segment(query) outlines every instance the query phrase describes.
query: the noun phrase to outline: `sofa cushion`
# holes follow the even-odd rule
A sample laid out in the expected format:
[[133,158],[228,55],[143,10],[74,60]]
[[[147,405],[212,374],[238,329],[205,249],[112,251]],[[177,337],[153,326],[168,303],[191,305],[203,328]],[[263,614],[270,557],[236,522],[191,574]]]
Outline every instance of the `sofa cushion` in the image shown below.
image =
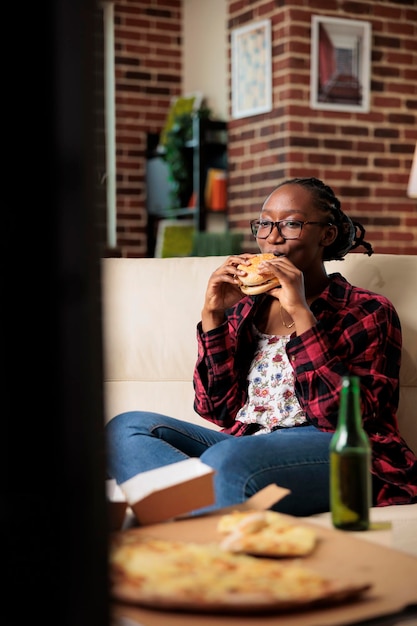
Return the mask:
[[191,257],[163,259],[103,259],[103,296],[105,375],[105,405],[106,421],[120,412],[134,409],[158,411],[185,420],[201,423],[201,419],[193,410],[194,394],[192,384],[193,369],[197,356],[196,325],[199,320],[208,278],[224,257]]

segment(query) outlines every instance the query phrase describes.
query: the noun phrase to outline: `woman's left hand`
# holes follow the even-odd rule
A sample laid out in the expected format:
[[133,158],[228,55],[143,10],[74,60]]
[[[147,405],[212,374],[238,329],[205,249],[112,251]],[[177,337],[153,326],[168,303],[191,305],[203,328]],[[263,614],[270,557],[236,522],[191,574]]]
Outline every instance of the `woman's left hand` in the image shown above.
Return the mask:
[[270,261],[265,261],[265,266],[280,280],[280,286],[268,292],[269,295],[279,300],[282,307],[295,322],[295,331],[299,334],[314,326],[317,322],[308,305],[305,292],[304,273],[299,269],[285,256],[278,256]]

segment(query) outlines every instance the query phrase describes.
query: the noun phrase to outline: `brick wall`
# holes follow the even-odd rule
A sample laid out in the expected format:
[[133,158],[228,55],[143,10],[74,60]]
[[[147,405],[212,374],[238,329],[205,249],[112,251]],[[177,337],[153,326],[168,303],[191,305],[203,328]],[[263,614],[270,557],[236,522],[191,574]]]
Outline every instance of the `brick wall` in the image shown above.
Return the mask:
[[117,231],[117,246],[124,257],[147,256],[146,216],[145,159],[147,133],[159,133],[164,123],[173,97],[181,95],[182,67],[181,27],[182,19],[182,0],[117,0],[114,4],[115,34],[116,109]]
[[[248,3],[242,0],[230,3],[229,28],[235,28],[259,19],[271,18],[273,61],[273,111],[267,114],[229,122],[229,162],[230,166],[229,203],[232,228],[243,227],[254,217],[271,188],[283,178],[298,176],[317,176],[333,187],[347,213],[364,224],[376,252],[417,254],[417,203],[405,196],[417,134],[417,9],[415,1],[381,2],[273,2],[266,0]],[[310,89],[310,35],[312,14],[370,21],[372,26],[371,105],[369,114],[313,110],[309,107]],[[255,245],[247,236],[247,247]]]
[[[294,2],[282,0],[229,0],[229,30],[260,19],[270,18],[272,27],[273,87],[273,109],[270,113],[229,121],[229,220],[231,229],[248,231],[248,221],[257,215],[264,198],[277,182],[292,176],[317,176],[333,187],[348,215],[363,223],[376,252],[417,254],[417,201],[406,198],[406,190],[417,133],[417,6],[415,0],[339,2],[335,0]],[[182,0],[115,0],[117,189],[117,225],[118,245],[122,256],[146,256],[146,220],[145,157],[147,132],[159,132],[165,119],[172,97],[181,94],[181,30]],[[372,24],[371,107],[369,114],[312,110],[309,104],[311,14],[366,20]],[[248,234],[245,244],[248,250],[256,248]]]

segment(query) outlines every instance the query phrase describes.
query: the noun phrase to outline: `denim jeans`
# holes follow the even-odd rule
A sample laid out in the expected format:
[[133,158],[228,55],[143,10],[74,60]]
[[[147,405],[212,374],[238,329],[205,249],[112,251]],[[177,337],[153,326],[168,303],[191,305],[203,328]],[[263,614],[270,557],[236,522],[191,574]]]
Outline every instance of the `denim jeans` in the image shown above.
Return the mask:
[[108,474],[120,483],[141,472],[174,463],[194,456],[215,469],[214,482],[216,500],[214,505],[198,511],[200,513],[240,503],[271,483],[290,489],[291,493],[273,506],[273,510],[297,516],[309,515],[329,510],[329,445],[332,433],[322,432],[310,425],[279,429],[267,434],[236,437],[202,426],[151,412],[132,411],[115,416],[106,426],[108,469]]

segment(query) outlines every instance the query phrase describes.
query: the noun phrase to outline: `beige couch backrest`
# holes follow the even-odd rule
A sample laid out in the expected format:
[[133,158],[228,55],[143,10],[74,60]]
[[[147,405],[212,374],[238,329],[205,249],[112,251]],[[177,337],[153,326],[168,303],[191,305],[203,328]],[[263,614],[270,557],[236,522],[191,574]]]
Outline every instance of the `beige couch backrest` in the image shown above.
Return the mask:
[[[103,333],[105,372],[105,416],[106,422],[120,412],[137,409],[160,412],[189,421],[207,424],[193,410],[192,374],[197,354],[196,325],[199,320],[208,278],[226,257],[190,257],[186,258],[142,259],[104,259],[102,263]],[[326,264],[328,272],[339,271],[352,283],[386,295],[394,304],[400,316],[403,332],[403,362],[401,370],[401,384],[399,418],[401,431],[411,447],[417,452],[417,256],[375,254],[371,257],[358,253],[352,253],[342,262],[333,261]]]

